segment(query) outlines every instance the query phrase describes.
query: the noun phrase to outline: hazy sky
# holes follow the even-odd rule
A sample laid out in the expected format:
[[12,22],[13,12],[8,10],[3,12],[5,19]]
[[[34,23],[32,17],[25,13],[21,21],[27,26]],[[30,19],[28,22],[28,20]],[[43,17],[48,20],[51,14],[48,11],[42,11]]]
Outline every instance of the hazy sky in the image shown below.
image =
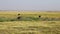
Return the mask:
[[0,0],[0,10],[60,10],[60,0]]

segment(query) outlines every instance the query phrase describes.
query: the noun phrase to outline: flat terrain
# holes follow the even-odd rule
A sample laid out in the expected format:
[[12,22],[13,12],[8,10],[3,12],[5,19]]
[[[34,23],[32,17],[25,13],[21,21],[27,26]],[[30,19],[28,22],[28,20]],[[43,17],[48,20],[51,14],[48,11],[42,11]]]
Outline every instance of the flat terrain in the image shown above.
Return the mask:
[[[60,12],[35,12],[37,11],[33,12],[35,11],[31,12],[27,12],[29,11],[24,12],[24,11],[19,12],[15,11],[11,12],[13,11],[8,12],[10,11],[4,11],[6,12],[2,11],[0,13],[0,34],[60,34]],[[18,14],[17,16],[18,12],[20,14],[21,18],[19,21],[17,18]],[[38,17],[40,14],[41,17],[40,18]]]

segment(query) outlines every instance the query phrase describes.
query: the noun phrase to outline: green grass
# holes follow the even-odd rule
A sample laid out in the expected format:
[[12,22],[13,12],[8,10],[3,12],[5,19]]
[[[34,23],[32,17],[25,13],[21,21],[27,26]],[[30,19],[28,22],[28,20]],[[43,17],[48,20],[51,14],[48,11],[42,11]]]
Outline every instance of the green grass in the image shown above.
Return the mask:
[[38,18],[40,17],[22,17],[19,19],[16,18],[18,17],[12,18],[7,18],[9,17],[5,18],[7,17],[3,18],[5,17],[0,17],[0,22],[11,21],[60,21],[60,18],[55,18],[43,17]]

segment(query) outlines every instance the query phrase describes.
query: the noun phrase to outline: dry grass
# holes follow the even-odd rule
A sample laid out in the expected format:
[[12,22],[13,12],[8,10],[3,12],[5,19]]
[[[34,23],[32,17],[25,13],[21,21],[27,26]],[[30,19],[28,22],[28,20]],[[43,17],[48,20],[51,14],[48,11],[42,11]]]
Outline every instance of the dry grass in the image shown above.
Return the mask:
[[[0,34],[60,34],[60,21],[10,21],[8,22],[0,22]],[[16,12],[17,11],[14,12],[10,11],[12,12],[5,11],[7,12],[2,11],[4,12],[0,12],[0,17],[13,18],[15,18],[17,15],[18,13],[22,14],[20,15],[26,17],[32,16],[30,17],[38,17],[36,16],[41,15],[43,17],[55,18],[59,18],[60,16],[60,12]]]
[[60,21],[36,21],[38,22],[34,21],[15,21],[13,22],[0,22],[0,34],[4,33],[5,34],[38,34],[36,33],[41,34],[58,34],[56,33],[60,34],[59,31],[60,33]]

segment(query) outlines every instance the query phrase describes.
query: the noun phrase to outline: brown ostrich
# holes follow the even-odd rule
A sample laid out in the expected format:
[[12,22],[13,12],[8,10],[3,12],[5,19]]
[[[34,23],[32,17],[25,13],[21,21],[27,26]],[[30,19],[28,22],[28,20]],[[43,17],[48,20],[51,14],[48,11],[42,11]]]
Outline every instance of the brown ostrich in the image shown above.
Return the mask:
[[39,14],[39,19],[41,17]]
[[22,17],[18,16],[17,19],[20,19]]
[[19,13],[18,16],[20,15]]
[[20,19],[21,17],[19,13],[17,19]]

